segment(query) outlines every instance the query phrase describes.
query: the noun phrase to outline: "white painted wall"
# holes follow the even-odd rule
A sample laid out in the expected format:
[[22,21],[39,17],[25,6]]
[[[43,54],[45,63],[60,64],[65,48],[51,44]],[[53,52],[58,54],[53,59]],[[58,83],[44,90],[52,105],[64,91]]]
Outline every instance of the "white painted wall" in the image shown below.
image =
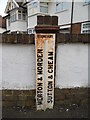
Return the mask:
[[75,2],[74,11],[73,17],[74,15],[73,21],[74,23],[79,22],[87,21],[90,20],[89,16],[88,18],[89,12],[89,10],[90,4],[86,5],[85,4],[84,2]]
[[88,85],[88,45],[86,44],[58,44],[57,53],[57,63],[56,67],[57,65],[56,72],[56,87],[63,88],[81,87],[87,87]]
[[35,50],[34,45],[3,45],[2,56],[2,83],[3,89],[34,89],[35,87]]
[[[2,63],[2,76],[0,75],[0,82],[2,79],[2,88],[5,89],[25,89],[23,90],[35,89],[35,46],[31,44],[32,45],[23,45],[15,44],[17,45],[11,44],[3,44],[3,46],[1,49],[1,44],[0,46],[0,50],[2,49],[2,52],[0,51],[0,57],[2,57],[2,59],[0,59],[0,63]],[[56,79],[55,84],[57,88],[65,88],[80,87],[84,87],[88,86],[88,44],[58,44],[57,52],[57,56],[56,73]],[[1,65],[0,67],[0,73],[1,75]],[[0,87],[1,89],[1,85]]]
[[[81,2],[77,1],[79,2],[74,2],[74,9],[73,14],[74,12],[73,17],[73,23],[83,22],[86,21],[90,20],[89,16],[88,18],[89,12],[89,10],[90,4],[88,4],[86,5],[84,1],[84,0],[82,1],[84,2]],[[70,2],[67,3],[68,9],[57,13],[56,14],[59,18],[59,25],[70,24],[71,20],[71,13],[72,3]]]
[[58,23],[59,25],[70,24],[71,20],[71,6],[72,6],[71,2],[67,2],[67,6],[68,6],[66,10],[58,12],[58,14],[55,10],[55,15],[59,16],[58,17]]
[[27,22],[22,20],[17,20],[19,21],[12,22],[10,26],[10,28],[11,32],[16,31],[27,31]]
[[49,2],[48,5],[48,12],[51,16],[55,15],[56,7],[56,6],[55,2]]
[[28,19],[28,30],[30,28],[34,28],[37,24],[37,16],[38,14],[33,15],[35,16],[29,16]]

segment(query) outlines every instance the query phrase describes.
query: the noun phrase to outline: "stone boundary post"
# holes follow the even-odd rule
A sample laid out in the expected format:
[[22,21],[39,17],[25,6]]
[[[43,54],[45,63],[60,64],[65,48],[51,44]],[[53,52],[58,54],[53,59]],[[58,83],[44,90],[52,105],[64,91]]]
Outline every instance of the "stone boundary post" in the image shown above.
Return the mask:
[[55,79],[54,75],[55,67],[55,46],[56,34],[59,30],[58,23],[58,17],[56,16],[38,16],[37,19],[37,26],[35,28],[36,32],[35,39],[36,55],[36,104],[37,110],[44,110],[44,112],[47,108],[52,109],[53,109],[54,101],[54,84]]

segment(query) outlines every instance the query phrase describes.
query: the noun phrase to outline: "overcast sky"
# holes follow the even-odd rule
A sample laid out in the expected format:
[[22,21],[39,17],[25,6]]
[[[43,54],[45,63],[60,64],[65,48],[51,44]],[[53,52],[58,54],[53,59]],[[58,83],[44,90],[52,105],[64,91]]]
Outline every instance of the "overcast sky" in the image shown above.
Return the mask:
[[5,13],[4,13],[6,5],[8,0],[0,0],[0,15],[5,16]]

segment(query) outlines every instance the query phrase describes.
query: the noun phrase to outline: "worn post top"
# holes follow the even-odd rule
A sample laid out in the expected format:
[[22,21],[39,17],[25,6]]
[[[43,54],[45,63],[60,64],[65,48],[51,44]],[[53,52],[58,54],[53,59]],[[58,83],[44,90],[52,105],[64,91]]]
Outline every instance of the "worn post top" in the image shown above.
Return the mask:
[[59,30],[58,21],[58,17],[56,16],[37,16],[37,26],[35,28],[36,33],[57,33]]

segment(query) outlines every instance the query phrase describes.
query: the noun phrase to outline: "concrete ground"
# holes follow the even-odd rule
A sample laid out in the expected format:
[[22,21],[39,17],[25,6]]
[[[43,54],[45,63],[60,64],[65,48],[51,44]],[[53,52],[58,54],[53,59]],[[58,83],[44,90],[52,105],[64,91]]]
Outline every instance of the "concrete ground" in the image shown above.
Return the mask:
[[[27,91],[24,91],[25,94],[22,94],[24,96],[19,96],[18,98],[19,93],[18,95],[18,92],[22,93],[20,92],[22,91],[15,91],[12,93],[17,93],[15,94],[12,95],[14,96],[9,96],[13,94],[11,94],[12,92],[10,91],[5,91],[2,93],[9,93],[7,94],[3,94],[2,100],[3,105],[2,112],[2,116],[4,119],[7,118],[21,118],[21,119],[22,120],[22,118],[26,118],[26,119],[27,120],[27,118],[85,118],[89,118],[89,107],[90,95],[89,97],[90,90],[86,88],[76,88],[74,89],[65,89],[63,90],[59,89],[55,89],[55,102],[54,109],[50,110],[48,109],[45,111],[36,111],[36,107],[35,102],[36,102],[34,98],[35,98],[35,91],[31,91],[31,92]],[[25,102],[30,104],[29,106],[25,106],[24,103]],[[29,92],[30,97],[28,96],[27,92]],[[14,98],[16,98],[15,95],[17,96],[17,99]],[[20,99],[22,100],[20,102],[19,99]],[[27,96],[26,98],[25,96],[26,94]],[[23,98],[25,99],[21,99],[21,98]],[[10,93],[10,95],[8,94]]]
[[18,108],[14,107],[10,109],[11,108],[3,109],[2,111],[3,115],[2,113],[3,118],[88,118],[88,106],[79,106],[76,104],[72,104],[69,106],[63,106],[55,105],[53,110],[48,110],[44,112],[45,111],[36,111],[36,108],[29,109],[17,107]]

